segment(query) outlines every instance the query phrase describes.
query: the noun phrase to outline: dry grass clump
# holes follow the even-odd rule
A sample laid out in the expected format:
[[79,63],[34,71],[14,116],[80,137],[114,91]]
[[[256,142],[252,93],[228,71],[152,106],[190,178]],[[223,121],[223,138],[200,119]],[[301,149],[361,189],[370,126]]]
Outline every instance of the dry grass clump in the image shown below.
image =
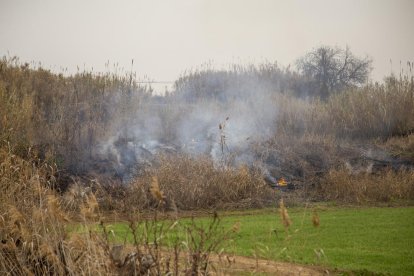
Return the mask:
[[[152,177],[156,176],[159,186],[167,198],[180,209],[184,210],[212,208],[251,207],[259,207],[267,204],[272,201],[275,194],[264,181],[262,175],[259,171],[243,166],[239,168],[217,168],[211,158],[205,157],[194,157],[182,154],[180,155],[165,155],[160,157],[159,166],[150,172],[146,178],[136,180],[131,186],[132,191],[129,199],[139,205],[143,202],[149,202],[145,199],[143,186],[148,188],[149,183],[153,183]],[[162,195],[156,197],[162,198]],[[151,192],[154,193],[153,187]]]
[[363,203],[388,202],[393,200],[410,199],[414,199],[414,172],[409,170],[401,170],[397,171],[389,170],[373,174],[365,173],[353,174],[345,169],[333,169],[321,179],[321,182],[315,192],[318,198],[322,198],[326,200],[332,200],[340,202],[363,204]]
[[19,206],[19,210],[24,212],[31,211],[31,206],[36,202],[40,201],[40,196],[46,196],[43,194],[45,188],[53,188],[55,184],[55,179],[56,167],[33,157],[28,152],[29,157],[26,160],[15,154],[13,152],[9,145],[5,143],[0,143],[0,206],[5,209],[7,209],[6,205]]
[[313,209],[312,214],[312,223],[314,227],[319,227],[320,225],[320,218],[318,213],[316,209],[317,208]]
[[92,175],[76,176],[71,176],[67,187],[64,192],[60,192],[61,202],[64,208],[64,210],[69,212],[79,214],[81,210],[81,208],[90,197],[92,194],[95,197],[100,209],[104,212],[111,212],[115,211],[124,212],[127,208],[124,200],[127,192],[127,186],[122,184],[119,180],[115,181],[107,177],[95,175],[91,174]]
[[[0,274],[25,275],[57,275],[90,274],[102,275],[109,271],[110,264],[102,261],[105,254],[105,248],[100,244],[101,238],[93,235],[80,237],[76,235],[68,236],[68,225],[71,216],[65,211],[60,198],[52,188],[53,184],[53,167],[34,159],[25,160],[14,154],[9,149],[2,147],[0,151],[0,177],[1,181],[0,220]],[[92,200],[88,200],[84,206],[85,210],[93,211],[94,205]]]
[[279,203],[279,210],[280,216],[282,223],[284,226],[286,231],[288,230],[292,223],[292,222],[290,218],[286,207],[285,206],[283,199],[281,199]]

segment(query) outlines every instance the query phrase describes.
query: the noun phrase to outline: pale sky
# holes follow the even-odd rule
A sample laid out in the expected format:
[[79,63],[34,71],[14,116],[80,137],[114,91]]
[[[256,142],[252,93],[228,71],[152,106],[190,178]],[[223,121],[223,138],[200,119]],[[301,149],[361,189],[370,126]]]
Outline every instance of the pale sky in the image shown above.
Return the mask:
[[76,72],[77,66],[104,72],[108,70],[104,64],[109,60],[111,64],[117,62],[127,70],[131,70],[131,60],[134,59],[133,71],[141,78],[145,75],[154,80],[174,80],[187,69],[199,68],[201,64],[210,63],[218,67],[231,63],[260,63],[264,61],[276,61],[283,66],[287,66],[309,50],[322,44],[343,47],[349,45],[355,54],[361,56],[368,55],[374,59],[372,79],[380,80],[392,71],[399,74],[401,61],[405,69],[408,61],[414,61],[414,0],[312,0],[280,1],[272,0],[142,0],[129,1],[45,0],[0,0],[0,55],[17,55],[23,62],[40,61],[44,67],[57,71],[67,67],[69,72]]

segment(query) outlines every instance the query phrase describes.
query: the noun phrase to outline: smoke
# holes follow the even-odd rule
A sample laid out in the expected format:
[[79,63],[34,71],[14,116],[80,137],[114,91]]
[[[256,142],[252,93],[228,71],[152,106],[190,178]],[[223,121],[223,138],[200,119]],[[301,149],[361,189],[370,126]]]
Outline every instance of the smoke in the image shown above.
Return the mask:
[[274,94],[267,82],[256,77],[253,73],[231,76],[218,72],[207,72],[202,77],[202,83],[205,88],[200,90],[205,94],[214,96],[208,98],[194,99],[194,95],[199,95],[200,91],[194,91],[201,86],[187,84],[182,91],[177,91],[181,101],[195,103],[194,107],[181,122],[177,130],[179,139],[184,144],[194,146],[184,148],[188,153],[207,153],[216,161],[220,160],[224,151],[234,155],[236,164],[246,163],[251,164],[255,159],[250,147],[253,143],[267,140],[274,134],[277,111],[273,96]]
[[228,72],[216,71],[206,71],[190,76],[175,89],[171,96],[163,98],[158,97],[142,101],[136,106],[130,107],[131,112],[126,114],[122,120],[116,120],[111,127],[107,137],[103,139],[97,150],[98,158],[110,158],[113,162],[115,171],[127,182],[141,168],[151,164],[156,153],[165,152],[183,152],[194,156],[207,155],[211,157],[217,165],[228,165],[237,166],[245,164],[250,166],[259,159],[252,145],[263,143],[275,134],[277,112],[272,85],[251,72],[235,73],[229,76]]

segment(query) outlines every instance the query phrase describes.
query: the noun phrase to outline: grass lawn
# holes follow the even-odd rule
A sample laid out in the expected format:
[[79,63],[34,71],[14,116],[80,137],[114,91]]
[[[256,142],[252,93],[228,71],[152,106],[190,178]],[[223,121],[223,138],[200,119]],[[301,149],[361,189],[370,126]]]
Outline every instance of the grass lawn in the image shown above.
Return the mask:
[[[312,210],[303,208],[288,209],[292,224],[287,234],[280,220],[277,209],[269,209],[242,214],[238,213],[222,214],[221,223],[224,229],[229,229],[236,223],[240,223],[240,229],[224,250],[228,252],[246,256],[256,256],[261,258],[327,266],[333,268],[357,271],[367,270],[373,272],[391,273],[397,275],[412,275],[414,271],[414,207],[382,208],[347,208],[321,207],[318,211],[320,218],[320,226],[315,228],[311,222]],[[126,223],[115,223],[110,226],[119,241],[125,240],[129,243],[132,239],[132,235]],[[196,222],[203,226],[208,224],[209,218],[198,218]],[[185,225],[189,220],[183,219],[178,223]]]

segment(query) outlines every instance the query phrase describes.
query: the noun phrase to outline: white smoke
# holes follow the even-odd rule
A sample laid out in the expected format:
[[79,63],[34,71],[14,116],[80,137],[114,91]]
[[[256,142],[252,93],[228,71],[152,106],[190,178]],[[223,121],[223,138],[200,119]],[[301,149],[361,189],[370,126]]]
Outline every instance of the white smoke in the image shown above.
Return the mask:
[[[224,155],[232,157],[232,165],[238,166],[243,164],[252,165],[257,159],[251,144],[264,142],[275,134],[277,110],[274,97],[275,93],[268,84],[257,79],[242,76],[234,81],[229,81],[227,76],[217,79],[217,74],[210,76],[206,74],[203,78],[203,84],[207,89],[212,88],[217,96],[193,98],[199,91],[187,87],[184,96],[180,95],[178,90],[174,99],[162,99],[158,102],[143,103],[135,108],[136,112],[131,112],[131,118],[126,119],[112,127],[113,134],[103,141],[98,151],[101,157],[112,156],[118,164],[117,170],[122,174],[130,174],[129,168],[139,166],[155,153],[166,150],[179,151],[194,155],[209,155],[217,164],[223,160]],[[172,132],[166,137],[166,129]],[[226,81],[231,84],[222,85]]]

